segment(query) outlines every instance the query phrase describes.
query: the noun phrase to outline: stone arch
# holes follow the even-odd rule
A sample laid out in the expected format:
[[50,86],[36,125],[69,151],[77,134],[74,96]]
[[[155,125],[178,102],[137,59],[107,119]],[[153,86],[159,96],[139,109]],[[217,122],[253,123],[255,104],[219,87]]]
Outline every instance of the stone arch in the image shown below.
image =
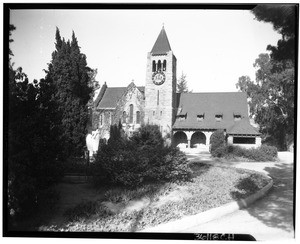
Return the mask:
[[200,131],[198,131],[194,133],[193,134],[191,138],[191,146],[192,148],[196,148],[204,144],[205,146],[206,144],[206,137],[204,133]]
[[176,132],[173,136],[174,146],[179,147],[181,147],[186,148],[188,143],[186,132],[185,134],[183,131],[180,131]]

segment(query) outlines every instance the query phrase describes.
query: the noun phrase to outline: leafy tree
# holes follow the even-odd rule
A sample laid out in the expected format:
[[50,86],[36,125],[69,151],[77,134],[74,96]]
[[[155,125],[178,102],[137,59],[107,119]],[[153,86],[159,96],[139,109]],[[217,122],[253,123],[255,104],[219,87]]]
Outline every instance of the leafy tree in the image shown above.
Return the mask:
[[80,52],[80,48],[74,32],[72,34],[72,41],[66,41],[60,37],[60,33],[58,27],[56,30],[56,41],[55,45],[56,49],[52,54],[52,58],[51,62],[48,66],[47,74],[45,79],[48,82],[53,84],[55,89],[53,98],[58,104],[58,113],[61,118],[61,128],[62,132],[60,139],[63,143],[66,156],[72,155],[81,155],[85,144],[85,136],[87,132],[87,125],[89,117],[88,104],[94,91],[96,70],[93,70],[87,66],[86,56]]
[[278,61],[289,60],[295,61],[295,41],[296,19],[296,6],[292,4],[280,4],[276,5],[272,4],[260,4],[251,11],[255,16],[258,21],[268,22],[272,23],[275,30],[282,35],[282,39],[278,40],[277,46],[268,45],[267,50],[271,51],[271,58]]
[[248,76],[244,76],[240,77],[238,82],[236,85],[240,90],[246,92],[249,98],[250,113],[254,118],[256,123],[260,124],[260,132],[262,132],[264,137],[264,141],[277,146],[281,150],[286,150],[286,146],[287,137],[293,134],[294,126],[294,67],[292,62],[274,61],[271,60],[269,54],[260,54],[258,60],[257,58],[253,66],[257,69],[255,82],[251,81]]
[[253,66],[257,68],[256,77],[256,81],[252,82],[249,77],[245,76],[240,77],[236,86],[242,91],[247,92],[249,98],[250,112],[254,117],[256,122],[261,126],[260,130],[263,134],[265,142],[276,145],[281,150],[286,150],[287,144],[287,140],[293,139],[294,125],[294,104],[295,48],[296,6],[291,4],[260,4],[252,10],[257,20],[272,23],[275,31],[281,34],[283,38],[278,41],[277,46],[268,45],[266,49],[270,51],[270,56],[267,54],[260,54]]
[[182,74],[178,81],[177,82],[177,92],[180,93],[186,93],[191,92],[188,89],[187,85],[186,74],[185,75],[182,71]]

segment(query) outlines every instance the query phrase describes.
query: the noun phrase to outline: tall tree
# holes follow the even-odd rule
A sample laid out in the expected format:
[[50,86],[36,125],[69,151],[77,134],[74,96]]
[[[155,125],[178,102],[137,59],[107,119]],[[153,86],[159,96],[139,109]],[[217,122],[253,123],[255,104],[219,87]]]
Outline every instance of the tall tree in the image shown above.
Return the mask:
[[274,144],[281,150],[286,150],[287,142],[288,137],[293,134],[294,126],[294,67],[290,61],[290,63],[276,62],[271,60],[269,54],[260,54],[258,59],[254,62],[254,67],[257,68],[256,77],[256,81],[254,82],[247,76],[240,77],[238,82],[236,85],[240,90],[246,92],[249,98],[250,112],[254,119],[260,126],[260,131],[263,133],[264,141]]
[[80,48],[74,32],[73,31],[71,41],[62,39],[58,27],[56,30],[56,49],[52,54],[52,59],[47,71],[46,80],[53,83],[55,87],[55,92],[54,99],[58,102],[59,106],[58,112],[60,113],[61,119],[61,127],[63,132],[60,139],[64,142],[64,148],[67,156],[74,155],[82,155],[85,144],[85,137],[87,132],[88,114],[88,103],[93,93],[95,87],[95,83],[93,79],[96,71],[93,70],[87,66],[86,56],[80,52]]
[[[8,213],[9,217],[32,213],[41,202],[45,202],[45,199],[49,197],[48,190],[58,179],[61,173],[59,166],[61,147],[57,138],[60,133],[57,129],[56,108],[55,104],[51,101],[52,89],[44,80],[29,83],[27,76],[23,71],[21,67],[15,70],[9,61],[9,104],[8,117],[9,121],[8,128]],[[11,31],[16,28],[10,28]]]
[[187,84],[186,76],[187,75],[182,72],[181,76],[180,77],[178,81],[177,79],[177,93],[187,93],[189,92]]
[[267,50],[271,51],[271,59],[279,61],[287,60],[291,60],[295,63],[295,42],[296,20],[296,4],[258,4],[252,11],[258,21],[268,22],[273,24],[274,30],[281,34],[283,38],[278,41],[277,46],[268,45]]

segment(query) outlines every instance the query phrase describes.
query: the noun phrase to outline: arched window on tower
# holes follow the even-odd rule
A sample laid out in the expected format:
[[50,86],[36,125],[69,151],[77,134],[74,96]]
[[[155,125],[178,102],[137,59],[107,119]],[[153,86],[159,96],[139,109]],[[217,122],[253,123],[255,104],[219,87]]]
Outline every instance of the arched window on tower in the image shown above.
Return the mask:
[[127,112],[123,111],[122,118],[122,123],[126,123],[126,113]]
[[165,59],[163,62],[163,71],[166,71],[166,66],[167,64]]
[[136,114],[136,124],[140,124],[140,111],[137,111]]
[[157,61],[153,60],[152,65],[152,72],[155,72],[156,70],[156,62]]
[[157,92],[157,105],[159,105],[159,89]]
[[133,104],[130,104],[130,108],[129,119],[129,123],[133,123]]
[[161,71],[161,61],[159,59],[157,67],[157,71]]

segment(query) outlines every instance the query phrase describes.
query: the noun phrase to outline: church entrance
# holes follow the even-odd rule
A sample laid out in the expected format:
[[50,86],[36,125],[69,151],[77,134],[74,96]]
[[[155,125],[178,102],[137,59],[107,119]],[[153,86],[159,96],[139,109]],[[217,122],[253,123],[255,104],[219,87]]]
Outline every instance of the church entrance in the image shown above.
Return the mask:
[[193,134],[191,138],[191,147],[194,148],[198,148],[205,147],[206,143],[206,138],[205,134],[199,131],[194,133]]
[[187,148],[188,143],[187,136],[184,132],[180,131],[179,131],[175,133],[173,137],[174,145],[175,146],[181,148]]

